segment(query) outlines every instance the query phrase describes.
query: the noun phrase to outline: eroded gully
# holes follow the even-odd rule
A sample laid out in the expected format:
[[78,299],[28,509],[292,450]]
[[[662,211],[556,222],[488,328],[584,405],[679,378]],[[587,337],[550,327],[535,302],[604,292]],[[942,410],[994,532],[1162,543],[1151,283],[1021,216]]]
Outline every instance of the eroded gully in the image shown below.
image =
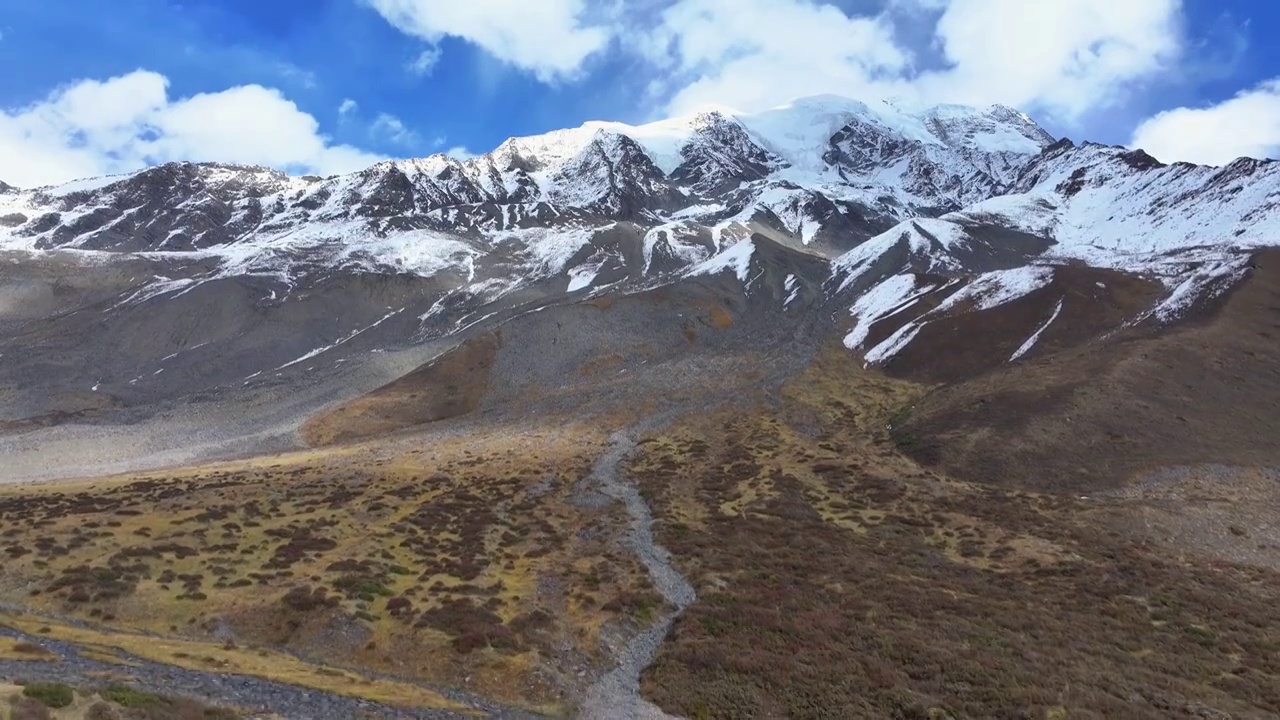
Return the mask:
[[589,687],[579,708],[578,717],[584,720],[665,720],[673,717],[643,698],[640,692],[640,674],[655,660],[658,648],[676,619],[697,598],[693,587],[672,563],[670,554],[654,540],[652,512],[637,488],[620,471],[621,464],[635,449],[639,437],[648,427],[662,423],[656,421],[614,433],[607,450],[596,462],[587,480],[597,491],[621,503],[630,521],[624,541],[646,568],[654,587],[673,609],[648,628],[629,640],[616,658],[617,666]]

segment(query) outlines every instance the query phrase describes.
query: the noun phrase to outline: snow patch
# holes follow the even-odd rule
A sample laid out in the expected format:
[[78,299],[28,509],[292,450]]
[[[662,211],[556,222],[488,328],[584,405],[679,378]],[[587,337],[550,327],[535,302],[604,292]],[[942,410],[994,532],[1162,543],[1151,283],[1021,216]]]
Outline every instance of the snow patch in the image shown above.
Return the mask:
[[601,267],[599,264],[593,266],[583,266],[575,269],[570,272],[570,278],[566,292],[572,293],[591,286]]
[[891,359],[915,338],[922,326],[912,322],[905,325],[888,338],[867,352],[864,356],[864,361],[867,366],[882,364]]
[[1052,280],[1054,272],[1052,267],[1044,266],[1027,266],[1008,270],[994,271],[980,275],[968,285],[948,298],[929,314],[940,315],[956,308],[966,302],[972,304],[974,310],[986,310],[1008,303],[1046,286]]
[[853,351],[862,346],[874,325],[935,288],[933,285],[926,285],[922,291],[917,276],[910,274],[900,274],[887,279],[861,295],[849,311],[855,318],[855,325],[844,339],[844,346]]
[[1050,318],[1043,323],[1012,355],[1009,360],[1011,362],[1015,361],[1022,357],[1032,349],[1036,345],[1040,338],[1050,325],[1059,317],[1064,305],[1065,298],[1061,298],[1058,302]]
[[788,274],[784,282],[784,292],[789,293],[783,303],[784,308],[790,305],[798,296],[799,290],[797,277],[793,274]]
[[687,276],[710,275],[716,275],[726,270],[731,270],[741,282],[747,283],[750,271],[750,265],[755,249],[754,243],[749,240],[742,240],[693,267],[686,274]]
[[1236,256],[1214,263],[1206,263],[1176,285],[1173,289],[1151,312],[1158,322],[1165,324],[1175,321],[1186,314],[1195,303],[1218,296],[1237,283],[1247,271],[1249,259],[1245,256]]
[[534,271],[541,276],[551,276],[563,272],[570,261],[582,248],[590,244],[597,230],[589,228],[529,228],[501,233],[495,237],[495,241],[516,241],[525,247],[534,260]]
[[[675,259],[686,265],[691,265],[706,259],[711,254],[705,244],[696,240],[700,229],[695,225],[686,221],[681,221],[659,225],[647,231],[643,239],[644,272],[648,273],[653,261],[653,257],[660,242],[664,244],[665,250]],[[686,242],[692,238],[695,242]]]
[[[1011,270],[997,271],[979,275],[934,308],[902,326],[894,334],[866,352],[863,357],[867,365],[881,364],[891,358],[912,342],[919,332],[934,319],[969,305],[971,311],[987,310],[1013,301],[1047,285],[1053,278],[1053,268],[1040,266],[1030,266]],[[858,297],[850,312],[856,318],[854,326],[844,339],[844,345],[852,351],[864,345],[872,327],[878,322],[902,311],[924,295],[947,287],[959,280],[940,285],[922,284],[914,274],[903,273],[893,276],[879,283]]]

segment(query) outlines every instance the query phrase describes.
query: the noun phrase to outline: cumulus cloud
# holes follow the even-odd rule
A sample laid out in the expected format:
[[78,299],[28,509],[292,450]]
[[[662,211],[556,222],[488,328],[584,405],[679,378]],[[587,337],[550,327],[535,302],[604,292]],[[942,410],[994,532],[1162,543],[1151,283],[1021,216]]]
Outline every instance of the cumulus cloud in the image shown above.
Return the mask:
[[365,0],[370,6],[401,31],[435,44],[446,37],[455,37],[472,43],[504,62],[533,73],[541,80],[551,81],[576,75],[587,58],[606,47],[613,30],[588,22],[586,0]]
[[359,107],[357,102],[350,98],[345,98],[338,108],[338,113],[340,117],[345,118],[357,112]]
[[1222,166],[1241,156],[1262,158],[1280,156],[1280,78],[1274,78],[1216,105],[1199,108],[1184,107],[1162,112],[1142,123],[1134,132],[1131,145],[1145,150],[1164,162],[1183,161]]
[[[831,3],[796,0],[740,0],[731,5],[715,0],[678,0],[664,12],[658,36],[678,62],[665,81],[672,111],[713,102],[751,110],[773,106],[804,94],[832,93],[867,99],[893,97],[931,103],[950,102],[984,105],[998,102],[1043,111],[1069,121],[1090,109],[1119,100],[1128,86],[1169,67],[1177,59],[1181,45],[1179,0],[893,0],[877,15],[853,16]],[[930,50],[941,52],[941,63],[923,68],[920,56]],[[929,37],[928,47],[909,48],[901,37]]]
[[657,60],[668,56],[677,60],[666,78],[650,88],[668,95],[669,110],[679,112],[706,105],[722,104],[745,110],[768,108],[802,95],[836,93],[854,97],[883,94],[900,84],[897,79],[910,65],[910,56],[895,43],[891,27],[883,17],[851,17],[833,5],[787,0],[740,0],[731,4],[716,0],[680,0],[665,10],[648,56]]
[[[1068,122],[1091,110],[1121,101],[1132,87],[1178,64],[1183,45],[1181,0],[882,0],[874,10],[852,13],[833,0],[474,0],[364,0],[398,28],[434,43],[449,35],[472,43],[499,59],[549,82],[575,76],[592,56],[615,47],[641,77],[637,84],[647,89],[646,103],[666,114],[712,104],[751,110],[773,107],[803,95],[830,93],[866,99],[893,97],[924,102],[1001,103],[1049,114]],[[427,67],[439,58],[429,51]]]
[[104,81],[83,80],[57,90],[41,101],[23,108],[0,110],[0,176],[12,184],[29,187],[98,175],[130,171],[153,164],[182,160],[259,164],[294,171],[328,174],[360,169],[382,158],[348,145],[335,144],[320,132],[317,121],[275,90],[252,84],[178,99],[168,97],[168,80],[160,74],[141,70]]
[[1181,42],[1181,0],[949,0],[936,26],[936,36],[951,67],[920,77],[921,90],[928,98],[977,104],[1003,103],[1044,110],[1069,120],[1096,106],[1117,102],[1128,85],[1169,68],[1179,57]]

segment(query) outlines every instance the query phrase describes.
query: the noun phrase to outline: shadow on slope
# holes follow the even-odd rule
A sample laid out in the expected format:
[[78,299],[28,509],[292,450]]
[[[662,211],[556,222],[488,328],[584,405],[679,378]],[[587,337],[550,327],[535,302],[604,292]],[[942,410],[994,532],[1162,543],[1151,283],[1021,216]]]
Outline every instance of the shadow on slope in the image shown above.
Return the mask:
[[310,445],[326,445],[373,437],[398,430],[465,415],[477,409],[489,386],[489,371],[493,364],[501,342],[499,332],[488,332],[470,338],[433,361],[370,393],[318,414],[306,422],[301,429],[303,440]]

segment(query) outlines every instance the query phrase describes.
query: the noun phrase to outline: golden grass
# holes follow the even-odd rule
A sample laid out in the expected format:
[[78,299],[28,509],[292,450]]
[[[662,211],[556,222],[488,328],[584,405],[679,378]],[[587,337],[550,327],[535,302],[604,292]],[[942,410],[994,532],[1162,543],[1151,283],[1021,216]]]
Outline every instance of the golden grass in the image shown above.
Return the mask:
[[[306,451],[240,462],[42,486],[0,488],[0,587],[37,589],[33,594],[0,591],[0,599],[45,614],[70,615],[112,627],[156,633],[180,642],[209,640],[219,628],[264,646],[283,647],[331,664],[376,670],[444,686],[464,687],[519,707],[553,707],[584,657],[604,663],[598,632],[620,615],[602,608],[614,597],[649,587],[644,569],[612,540],[625,521],[616,505],[596,510],[575,505],[572,489],[608,440],[601,428],[567,424],[556,427],[497,427],[484,436],[425,442],[415,437]],[[289,594],[303,588],[322,591],[323,602],[301,605]],[[554,675],[565,646],[576,652],[560,681]]]
[[110,647],[81,644],[76,647],[79,655],[91,661],[127,667],[137,667],[138,663],[123,656],[118,649]]
[[26,642],[9,638],[0,638],[0,660],[32,662],[55,662],[60,658],[54,653],[45,649]]

